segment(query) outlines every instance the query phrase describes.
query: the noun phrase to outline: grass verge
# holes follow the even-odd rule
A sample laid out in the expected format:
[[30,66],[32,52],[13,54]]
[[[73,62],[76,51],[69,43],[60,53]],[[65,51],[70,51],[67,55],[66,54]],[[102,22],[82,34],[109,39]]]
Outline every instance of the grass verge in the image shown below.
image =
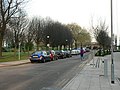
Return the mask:
[[[19,58],[18,54],[14,55],[14,52],[3,52],[3,57],[0,58],[0,62],[4,62],[17,61],[19,60]],[[20,60],[25,60],[29,59],[29,55],[31,55],[27,53],[29,52],[21,52],[20,56]]]

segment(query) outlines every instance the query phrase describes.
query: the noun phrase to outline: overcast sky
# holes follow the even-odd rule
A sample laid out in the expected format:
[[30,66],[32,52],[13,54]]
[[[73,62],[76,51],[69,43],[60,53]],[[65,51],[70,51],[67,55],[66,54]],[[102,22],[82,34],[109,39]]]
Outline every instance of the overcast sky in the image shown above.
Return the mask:
[[[56,20],[60,22],[65,24],[74,22],[80,25],[81,27],[90,28],[92,18],[95,25],[96,23],[97,25],[98,20],[105,20],[107,25],[110,25],[110,0],[31,0],[27,6],[26,9],[29,17],[36,16],[47,17],[47,16],[53,18],[51,19]],[[114,1],[113,5],[114,11],[114,33],[116,33],[117,34],[119,26],[118,23],[120,23],[119,16],[120,16],[120,12],[119,8],[120,4],[120,0],[112,0]]]

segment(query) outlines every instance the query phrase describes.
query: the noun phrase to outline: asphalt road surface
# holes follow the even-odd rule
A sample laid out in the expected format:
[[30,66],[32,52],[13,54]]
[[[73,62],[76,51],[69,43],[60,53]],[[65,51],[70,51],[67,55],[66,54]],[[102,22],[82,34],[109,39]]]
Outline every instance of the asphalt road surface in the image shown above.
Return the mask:
[[82,61],[81,61],[79,56],[74,56],[70,58],[62,59],[61,59],[54,61],[43,63],[31,63],[17,66],[13,66],[2,68],[0,68],[0,90],[58,90],[62,89],[62,87],[68,83],[76,74],[80,72],[80,71],[88,60],[91,59],[91,54],[87,55],[85,56],[87,56],[86,60]]

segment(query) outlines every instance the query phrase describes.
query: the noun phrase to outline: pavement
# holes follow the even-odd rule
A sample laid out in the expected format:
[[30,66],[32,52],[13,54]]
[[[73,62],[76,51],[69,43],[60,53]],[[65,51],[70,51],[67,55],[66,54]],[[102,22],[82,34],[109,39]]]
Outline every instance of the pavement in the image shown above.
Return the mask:
[[25,64],[30,63],[30,60],[20,60],[16,61],[6,62],[0,62],[0,67],[15,66]]
[[[78,72],[78,73],[72,80],[67,83],[68,84],[64,86],[62,90],[120,90],[120,52],[116,52],[118,53],[114,53],[114,65],[115,65],[114,69],[115,73],[114,72],[115,77],[114,84],[111,83],[111,61],[110,57],[111,57],[110,55],[103,57],[94,57],[90,62],[86,64],[84,68],[83,67],[82,71]],[[105,70],[103,69],[107,66],[107,68],[106,67],[105,72],[103,71]],[[104,60],[107,60],[107,64],[106,63]],[[106,65],[104,68],[104,65],[105,63]]]
[[[63,90],[120,90],[120,52],[116,52],[118,53],[114,53],[114,65],[115,65],[114,69],[115,73],[114,72],[115,78],[115,82],[113,85],[111,82],[111,60],[110,55],[108,55],[104,57],[94,57],[91,61],[87,63],[81,71],[77,73],[75,77],[66,84],[62,89]],[[13,66],[29,63],[31,62],[28,60],[19,60],[21,61],[5,62],[0,63],[0,67]],[[107,65],[106,63],[107,68],[105,73],[104,69],[105,67],[104,68],[105,61],[103,60],[107,60]]]

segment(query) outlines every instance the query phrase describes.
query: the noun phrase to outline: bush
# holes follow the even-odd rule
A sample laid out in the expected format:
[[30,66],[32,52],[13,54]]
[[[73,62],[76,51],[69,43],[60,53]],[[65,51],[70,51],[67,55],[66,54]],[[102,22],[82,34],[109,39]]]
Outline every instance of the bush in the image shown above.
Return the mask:
[[97,51],[98,52],[94,55],[97,56],[103,56],[111,54],[110,50],[101,50]]

